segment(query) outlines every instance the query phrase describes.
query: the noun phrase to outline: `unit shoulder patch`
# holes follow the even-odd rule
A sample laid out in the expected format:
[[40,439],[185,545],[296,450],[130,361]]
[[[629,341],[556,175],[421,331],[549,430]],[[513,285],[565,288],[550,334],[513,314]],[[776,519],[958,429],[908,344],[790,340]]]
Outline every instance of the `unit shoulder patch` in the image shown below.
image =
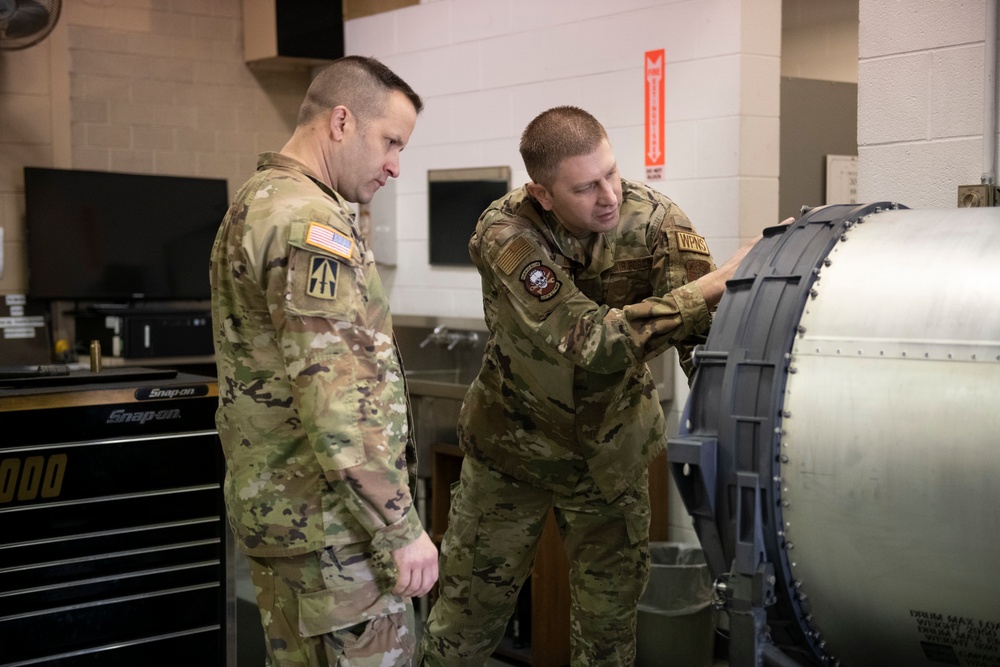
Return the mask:
[[689,259],[686,263],[687,282],[693,282],[710,272],[711,266],[709,262],[705,260]]
[[550,299],[558,293],[562,285],[557,279],[555,273],[550,267],[546,266],[540,261],[535,261],[528,264],[520,273],[520,279],[525,289],[528,293],[542,301]]
[[339,268],[339,262],[331,258],[319,255],[314,255],[309,258],[309,275],[306,284],[306,293],[311,297],[330,300],[336,298],[337,288],[337,279]]

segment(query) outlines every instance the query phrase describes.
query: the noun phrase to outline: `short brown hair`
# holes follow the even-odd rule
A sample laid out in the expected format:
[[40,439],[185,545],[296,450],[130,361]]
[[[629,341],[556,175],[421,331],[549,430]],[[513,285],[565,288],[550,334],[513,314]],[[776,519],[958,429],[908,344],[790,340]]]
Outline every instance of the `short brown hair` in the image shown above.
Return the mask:
[[409,99],[418,114],[424,108],[421,99],[407,83],[382,63],[374,58],[358,56],[346,56],[335,61],[317,74],[309,87],[299,110],[297,125],[301,127],[308,124],[321,113],[340,105],[347,107],[363,123],[382,116],[385,110],[388,93],[394,90],[401,92]]
[[534,118],[527,126],[522,135],[519,148],[525,167],[532,181],[549,188],[555,179],[558,166],[563,159],[591,153],[604,141],[608,139],[606,131],[599,121],[588,112],[573,106],[558,106],[543,112]]

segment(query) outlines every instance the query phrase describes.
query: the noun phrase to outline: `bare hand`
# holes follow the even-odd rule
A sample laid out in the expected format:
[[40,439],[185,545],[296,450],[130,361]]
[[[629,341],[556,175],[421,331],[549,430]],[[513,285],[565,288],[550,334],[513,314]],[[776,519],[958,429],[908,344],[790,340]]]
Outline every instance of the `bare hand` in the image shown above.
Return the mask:
[[392,592],[397,595],[405,597],[419,597],[428,593],[436,582],[438,578],[438,553],[437,549],[425,531],[416,540],[405,546],[391,552],[397,568],[398,574],[396,585]]

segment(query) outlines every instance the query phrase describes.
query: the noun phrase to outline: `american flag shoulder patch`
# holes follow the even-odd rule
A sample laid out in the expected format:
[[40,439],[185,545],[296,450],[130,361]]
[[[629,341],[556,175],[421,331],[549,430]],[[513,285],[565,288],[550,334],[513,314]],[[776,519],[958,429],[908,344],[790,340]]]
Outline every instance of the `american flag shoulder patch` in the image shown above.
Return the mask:
[[502,251],[496,262],[497,267],[509,276],[520,263],[531,251],[531,245],[527,240],[522,237],[518,237],[506,248]]
[[329,227],[311,221],[306,235],[305,243],[347,259],[351,259],[353,248],[353,239]]

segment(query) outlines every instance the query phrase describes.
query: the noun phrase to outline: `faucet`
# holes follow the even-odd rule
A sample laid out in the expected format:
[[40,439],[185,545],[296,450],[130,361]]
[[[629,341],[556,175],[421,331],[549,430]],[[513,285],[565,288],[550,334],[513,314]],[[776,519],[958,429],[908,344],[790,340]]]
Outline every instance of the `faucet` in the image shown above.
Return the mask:
[[449,339],[449,335],[447,327],[443,325],[438,325],[419,345],[420,348],[425,348],[430,342],[441,343],[445,342]]
[[478,333],[471,331],[470,332],[458,333],[452,333],[447,336],[448,342],[447,350],[450,351],[454,349],[457,345],[463,342],[473,346],[479,339]]
[[460,344],[464,343],[470,345],[474,345],[479,342],[479,337],[478,333],[474,331],[458,332],[451,332],[445,325],[438,325],[419,345],[420,349],[426,347],[429,343],[446,344],[448,351],[452,351]]

